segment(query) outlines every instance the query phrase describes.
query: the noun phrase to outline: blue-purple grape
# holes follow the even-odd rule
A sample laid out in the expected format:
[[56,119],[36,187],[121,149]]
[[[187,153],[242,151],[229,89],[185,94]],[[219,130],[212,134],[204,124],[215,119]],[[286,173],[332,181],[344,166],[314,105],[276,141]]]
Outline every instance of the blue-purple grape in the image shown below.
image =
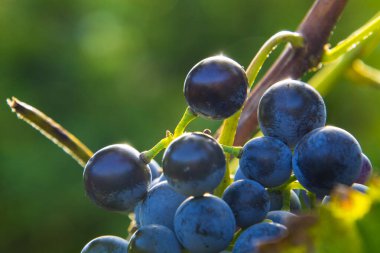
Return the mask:
[[220,55],[207,58],[196,64],[190,71],[185,79],[184,88],[184,93],[187,103],[194,113],[213,119],[222,119],[227,118],[239,110],[242,106],[247,96],[248,82],[244,69],[239,64],[227,57]]
[[186,133],[174,140],[167,148],[163,156],[163,166],[164,174],[169,184],[177,191],[188,196],[200,196],[207,192],[211,193],[219,184],[223,178],[226,170],[226,162],[224,153],[222,148],[216,140],[210,136],[202,133]]
[[327,126],[322,128],[316,129],[304,136],[295,148],[293,159],[293,167],[295,175],[301,184],[310,191],[319,195],[329,195],[331,191],[337,184],[352,185],[359,174],[362,161],[361,149],[359,144],[353,136],[343,129],[331,126]]
[[147,225],[139,228],[132,236],[129,243],[128,252],[131,253],[181,253],[181,246],[178,241],[174,233],[168,228],[164,226],[160,225]]
[[137,203],[146,195],[151,181],[151,175],[150,170],[146,164],[139,158],[140,153],[131,146],[124,144],[117,144],[108,146],[96,152],[86,164],[84,172],[84,183],[86,192],[90,199],[99,206],[108,210],[115,211],[131,211]]
[[252,226],[243,231],[236,241],[232,253],[257,253],[257,246],[259,243],[271,241],[271,240],[283,238],[287,233],[287,228],[281,224],[275,223],[260,223]]
[[222,197],[225,202],[229,205],[235,217],[236,223],[238,227],[245,228],[257,223],[263,221],[265,217],[269,210],[270,204],[269,200],[269,196],[264,187],[258,183],[252,180],[239,180],[233,183],[227,187]]
[[326,110],[324,102],[319,93],[311,86],[304,82],[288,79],[279,82],[271,86],[263,95],[259,103],[258,110],[258,119],[260,127],[265,136],[271,136],[279,139],[291,147],[295,146],[300,139],[306,134],[314,129],[324,126],[326,121]]
[[149,190],[147,195],[141,203],[139,211],[139,219],[141,226],[156,224],[165,226],[174,231],[174,216],[177,209],[180,205],[186,198],[185,196],[181,194],[176,191],[166,182],[161,182],[153,187]]
[[181,205],[176,212],[174,222],[175,228],[175,232],[179,241],[185,248],[191,252],[204,253],[210,253],[219,252],[225,249],[229,244],[233,238],[236,226],[234,216],[230,208],[223,200],[212,195],[206,194],[205,196],[199,197],[190,197],[184,202]]
[[292,169],[292,154],[290,149],[281,141],[275,138],[269,137],[260,137],[249,140],[243,147],[239,163],[239,168],[247,178],[254,180],[266,187],[276,187],[286,182],[290,177]]
[[96,238],[92,240],[88,243],[85,246],[82,250],[81,253],[127,253],[128,251],[128,241],[122,238],[115,236],[108,235],[106,236],[101,236]]

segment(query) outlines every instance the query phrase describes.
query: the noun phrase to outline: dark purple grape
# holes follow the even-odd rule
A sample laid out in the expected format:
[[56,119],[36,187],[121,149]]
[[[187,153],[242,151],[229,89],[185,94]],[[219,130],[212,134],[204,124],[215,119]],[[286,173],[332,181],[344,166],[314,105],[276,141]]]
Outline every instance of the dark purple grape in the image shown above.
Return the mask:
[[314,129],[324,126],[326,121],[326,110],[324,102],[322,98],[316,90],[311,86],[300,81],[288,79],[279,82],[275,84],[266,91],[259,102],[258,113],[258,118],[260,127],[264,135],[278,138],[291,147],[295,146],[298,141],[307,133]]
[[238,227],[245,228],[257,223],[263,221],[270,207],[269,196],[264,187],[258,183],[252,180],[239,180],[233,183],[227,187],[223,195],[223,199],[230,207],[235,217],[236,223]]
[[166,182],[160,182],[153,187],[149,190],[147,195],[141,203],[139,211],[139,219],[141,226],[156,224],[165,226],[174,231],[174,216],[177,209],[180,205],[186,198],[185,196],[181,194],[176,191]]
[[128,252],[131,253],[181,253],[181,247],[174,233],[168,228],[164,226],[160,225],[147,225],[139,228],[132,236],[129,243]]
[[247,178],[254,180],[266,187],[276,187],[286,182],[290,177],[292,169],[292,154],[290,149],[281,141],[275,138],[269,137],[260,137],[249,140],[243,147],[239,163],[239,168]]
[[361,150],[360,145],[353,136],[346,131],[336,127],[329,126],[317,129],[304,136],[295,148],[293,159],[293,167],[295,175],[299,181],[306,189],[319,195],[329,195],[332,189],[338,184],[342,184],[351,186],[358,176],[362,161]]
[[181,244],[190,252],[205,253],[215,253],[224,250],[229,244],[233,238],[236,226],[234,216],[230,208],[223,200],[212,195],[206,194],[205,196],[199,197],[190,197],[184,202],[181,205],[176,212],[174,222],[176,235]]
[[108,210],[115,211],[131,211],[137,203],[146,195],[151,179],[150,169],[146,165],[139,157],[140,153],[129,145],[122,144],[108,146],[96,152],[86,165],[84,172],[84,182],[86,192],[90,199],[99,206]]
[[359,175],[357,179],[355,181],[356,183],[363,184],[367,183],[368,180],[372,174],[373,169],[370,161],[367,156],[363,153],[362,154],[362,162]]
[[213,119],[223,119],[232,115],[240,109],[245,101],[247,95],[248,83],[246,75],[242,67],[237,63],[231,59],[221,55],[207,58],[196,64],[190,71],[185,79],[184,88],[184,94],[188,104],[194,113]]
[[166,150],[163,156],[163,166],[164,174],[169,184],[177,191],[188,196],[200,196],[207,192],[211,193],[220,183],[224,176],[226,168],[226,162],[224,153],[222,148],[217,141],[208,135],[201,133],[188,133],[182,135],[171,143]]
[[282,238],[287,234],[287,228],[281,224],[275,223],[260,223],[252,226],[243,231],[236,241],[232,253],[257,253],[257,247],[259,243],[260,243]]
[[96,238],[92,240],[88,243],[85,246],[82,250],[81,253],[127,253],[128,251],[128,241],[120,237],[107,235],[108,236],[101,236]]

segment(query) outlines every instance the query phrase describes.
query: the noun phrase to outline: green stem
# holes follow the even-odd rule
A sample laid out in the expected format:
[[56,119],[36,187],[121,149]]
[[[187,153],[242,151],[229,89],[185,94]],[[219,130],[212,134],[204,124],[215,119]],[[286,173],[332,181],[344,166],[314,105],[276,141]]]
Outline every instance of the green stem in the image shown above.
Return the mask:
[[197,115],[189,108],[191,107],[187,107],[184,114],[179,122],[176,127],[174,133],[174,138],[176,138],[183,134],[186,128],[190,122],[197,118]]
[[177,125],[175,129],[174,134],[167,132],[167,136],[159,141],[158,143],[149,150],[148,151],[144,151],[140,154],[140,158],[147,164],[157,155],[164,149],[176,138],[183,134],[186,128],[190,122],[197,118],[197,115],[189,108],[191,107],[187,107],[182,117]]
[[352,64],[352,72],[359,78],[365,82],[360,82],[368,85],[368,84],[376,88],[380,88],[380,70],[370,66],[366,64],[361,60],[360,59],[356,59]]
[[281,191],[287,188],[289,188],[288,186],[297,180],[296,176],[295,175],[291,175],[287,181],[281,185],[276,187],[270,188],[267,190],[272,191]]
[[[232,146],[234,141],[235,136],[237,127],[241,112],[241,110],[237,112],[229,118],[225,120],[224,120],[220,137],[219,138],[219,142],[221,145]],[[224,177],[222,181],[213,193],[217,196],[222,196],[222,195],[224,191],[228,186],[231,183],[230,172],[229,164],[230,160],[230,155],[226,153],[226,171]]]
[[228,153],[238,158],[241,156],[242,148],[243,147],[230,146],[222,144],[221,145],[225,153]]
[[247,68],[246,72],[248,79],[249,87],[251,88],[261,68],[271,52],[282,42],[290,42],[293,47],[302,47],[304,44],[304,40],[301,34],[294,32],[285,31],[281,31],[272,36],[269,40],[268,39],[260,49]]
[[56,122],[50,118],[42,112],[26,103],[21,101],[14,97],[11,99],[7,99],[7,102],[13,112],[15,112],[19,118],[23,120],[36,129],[42,134],[46,136],[50,140],[56,144],[61,148],[80,164],[83,168],[93,154],[90,149],[85,146],[82,142]]
[[164,149],[170,144],[173,139],[173,137],[174,136],[170,135],[169,136],[162,139],[154,146],[150,149],[151,150],[141,152],[140,157],[146,164],[150,163],[150,161]]
[[373,18],[353,33],[347,38],[339,43],[333,49],[326,48],[324,53],[322,57],[322,62],[324,63],[333,61],[337,59],[341,56],[353,49],[361,43],[361,41],[365,40],[378,30],[380,29],[380,13],[377,13],[374,18]]

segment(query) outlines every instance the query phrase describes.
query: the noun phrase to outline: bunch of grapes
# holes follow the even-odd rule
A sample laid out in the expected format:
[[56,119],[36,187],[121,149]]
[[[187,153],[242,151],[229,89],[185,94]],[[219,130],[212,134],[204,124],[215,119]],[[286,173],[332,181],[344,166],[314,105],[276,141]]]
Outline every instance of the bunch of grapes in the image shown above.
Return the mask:
[[[84,175],[85,190],[89,198],[97,205],[107,210],[126,213],[133,213],[135,228],[129,241],[115,236],[102,236],[91,241],[83,248],[82,253],[133,253],[137,252],[162,253],[192,252],[197,253],[231,252],[236,253],[256,253],[260,244],[285,237],[288,233],[287,220],[301,214],[303,210],[314,208],[315,198],[322,204],[328,203],[333,188],[339,184],[350,186],[364,194],[368,189],[364,186],[372,172],[371,162],[362,152],[360,145],[349,132],[333,126],[326,126],[326,109],[323,99],[313,87],[301,81],[287,79],[272,85],[261,98],[258,109],[259,125],[264,136],[251,139],[242,147],[224,146],[208,132],[170,132],[161,146],[165,147],[161,168],[153,158],[157,150],[141,152],[126,144],[110,145],[96,152],[85,166]],[[185,79],[184,94],[188,104],[187,117],[194,118],[198,116],[214,119],[226,119],[240,111],[247,97],[248,83],[244,70],[238,63],[224,56],[215,56],[203,60],[192,68]],[[231,153],[240,162],[235,174],[229,175],[229,160]],[[230,175],[235,180],[222,189],[222,195],[216,191]]]

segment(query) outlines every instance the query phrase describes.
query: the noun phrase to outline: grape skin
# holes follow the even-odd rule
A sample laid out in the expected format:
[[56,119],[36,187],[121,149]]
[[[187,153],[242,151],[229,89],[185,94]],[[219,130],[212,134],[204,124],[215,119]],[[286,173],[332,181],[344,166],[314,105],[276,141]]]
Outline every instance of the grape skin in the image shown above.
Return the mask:
[[81,253],[127,253],[128,251],[128,241],[122,238],[115,236],[108,235],[106,236],[101,236],[96,238],[92,240],[88,243],[85,246],[82,250]]
[[239,163],[239,167],[243,174],[249,178],[258,182],[266,187],[275,187],[284,183],[289,179],[292,169],[292,154],[290,149],[282,142],[276,138],[268,137],[259,137],[249,140],[243,147]]
[[243,69],[238,63],[227,57],[220,55],[207,58],[199,62],[189,71],[184,83],[184,93],[187,103],[193,112],[202,116],[213,119],[223,119],[231,116],[241,108],[247,96],[248,83],[246,75]]
[[222,198],[230,207],[234,214],[236,222],[238,227],[245,228],[257,223],[261,222],[265,217],[269,210],[270,204],[269,200],[269,196],[264,187],[258,183],[252,180],[239,180],[233,183],[227,187],[222,197]]
[[138,216],[141,227],[142,226],[153,224],[163,225],[174,231],[174,216],[177,209],[180,205],[186,198],[185,196],[177,192],[166,182],[161,182],[150,189],[145,199],[141,203]]
[[181,205],[176,212],[174,220],[175,232],[180,242],[185,248],[191,252],[202,253],[216,253],[226,249],[233,237],[236,226],[234,216],[229,206],[221,199],[207,193],[205,196],[199,197],[190,197],[184,202]]
[[147,225],[139,228],[132,236],[129,243],[128,252],[131,253],[181,253],[181,247],[174,233],[168,228],[164,226],[160,225]]
[[260,223],[252,226],[248,228],[244,231],[242,233],[236,241],[235,245],[233,249],[232,253],[257,253],[257,245],[262,242],[270,241],[274,239],[278,239],[284,237],[287,233],[287,228],[281,224],[275,223]]
[[316,129],[304,136],[295,148],[293,159],[293,167],[295,175],[301,184],[310,191],[319,195],[329,195],[334,186],[338,184],[343,184],[348,186],[352,185],[358,176],[362,161],[361,154],[362,154],[360,146],[354,137],[345,130],[331,126],[327,126],[322,128]]
[[84,172],[84,183],[86,192],[90,199],[99,206],[108,210],[115,211],[121,211],[123,212],[132,210],[137,203],[146,195],[151,179],[151,175],[150,170],[146,164],[139,158],[140,153],[132,147],[126,144],[117,144],[108,146],[96,152],[86,164]]
[[265,136],[271,136],[279,139],[291,147],[294,147],[303,136],[314,129],[324,126],[326,121],[326,108],[323,100],[319,93],[312,87],[306,83],[295,80],[287,79],[276,83],[269,88],[263,95],[259,102],[258,111],[258,119],[260,127]]
[[217,141],[208,135],[201,133],[187,133],[174,140],[167,148],[163,156],[163,166],[164,174],[169,184],[177,191],[188,196],[201,196],[207,192],[211,193],[219,184],[223,178],[226,170],[226,162],[223,150]]

